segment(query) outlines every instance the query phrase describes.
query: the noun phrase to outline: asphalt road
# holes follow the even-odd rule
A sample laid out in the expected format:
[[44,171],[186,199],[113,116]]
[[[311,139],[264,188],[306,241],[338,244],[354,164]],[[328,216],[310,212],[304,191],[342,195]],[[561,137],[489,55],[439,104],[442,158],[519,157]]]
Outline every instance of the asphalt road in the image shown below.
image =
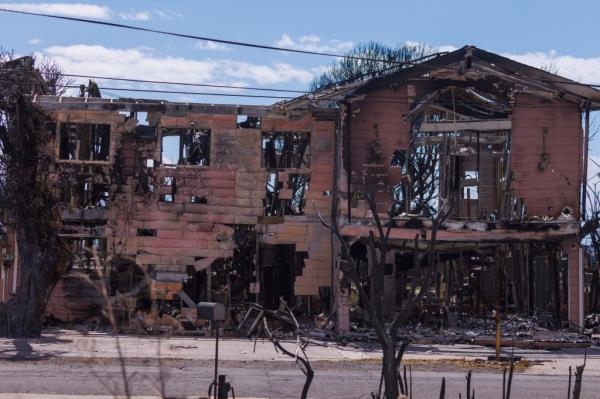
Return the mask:
[[[120,366],[113,361],[95,361],[71,359],[63,360],[55,359],[38,361],[0,361],[0,393],[25,393],[85,395],[105,395],[123,391]],[[220,370],[232,382],[237,397],[284,398],[295,398],[299,396],[304,380],[302,372],[289,362],[237,362],[227,361]],[[370,398],[370,392],[377,389],[379,378],[379,367],[374,363],[359,364],[347,362],[321,362],[314,365],[315,376],[309,396],[316,398]],[[166,391],[169,396],[205,395],[214,370],[210,362],[166,361],[162,367]],[[438,398],[441,378],[446,377],[446,398],[457,398],[460,391],[465,399],[465,369],[442,370],[429,367],[419,366],[412,369],[413,398]],[[511,398],[526,398],[563,399],[567,397],[568,376],[515,374]],[[161,371],[155,364],[146,363],[142,360],[127,366],[132,393],[138,395],[154,395],[159,393]],[[473,372],[472,384],[478,398],[501,398],[502,376],[499,372],[476,368]],[[584,375],[582,398],[600,398],[600,377]]]

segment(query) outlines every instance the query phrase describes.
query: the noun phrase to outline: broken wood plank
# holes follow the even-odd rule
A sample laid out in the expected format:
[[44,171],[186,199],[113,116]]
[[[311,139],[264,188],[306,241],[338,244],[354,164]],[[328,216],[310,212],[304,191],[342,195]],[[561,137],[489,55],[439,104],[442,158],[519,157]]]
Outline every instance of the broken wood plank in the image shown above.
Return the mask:
[[489,131],[510,130],[512,127],[512,122],[509,120],[504,119],[500,120],[470,121],[426,122],[421,124],[420,129],[421,132],[448,132],[468,130],[485,131]]

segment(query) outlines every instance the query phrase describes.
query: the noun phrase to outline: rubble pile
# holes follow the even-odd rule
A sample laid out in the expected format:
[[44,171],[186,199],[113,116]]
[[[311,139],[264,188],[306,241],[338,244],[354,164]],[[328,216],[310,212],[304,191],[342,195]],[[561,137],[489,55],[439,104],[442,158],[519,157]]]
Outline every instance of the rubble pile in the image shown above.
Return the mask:
[[[533,316],[515,315],[506,315],[500,323],[501,337],[504,345],[512,343],[518,346],[538,347],[567,346],[584,346],[589,344],[589,334],[600,331],[600,315],[591,315],[587,318],[589,325],[586,329],[585,334],[571,329],[557,327],[550,313],[538,311]],[[494,343],[496,326],[493,317],[471,317],[449,313],[449,319],[455,317],[456,323],[440,323],[441,327],[435,328],[420,322],[407,324],[398,330],[398,337],[409,337],[415,344],[451,344],[464,343],[490,345]],[[322,317],[316,319],[314,327],[306,329],[308,336],[314,339],[325,341],[334,341],[340,344],[357,343],[377,343],[377,337],[373,329],[359,323],[352,323],[350,331],[343,333],[336,333],[333,328],[322,328],[323,324]]]
[[598,313],[594,313],[587,315],[584,320],[584,330],[586,334],[600,334],[600,314]]

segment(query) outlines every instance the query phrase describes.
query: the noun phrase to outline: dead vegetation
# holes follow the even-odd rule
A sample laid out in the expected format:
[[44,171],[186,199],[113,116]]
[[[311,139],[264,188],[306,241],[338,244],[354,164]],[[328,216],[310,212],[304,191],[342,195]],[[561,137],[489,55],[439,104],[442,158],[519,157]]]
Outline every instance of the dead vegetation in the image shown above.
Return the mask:
[[[0,201],[1,210],[0,232],[3,240],[12,240],[14,244],[14,268],[18,270],[20,280],[28,283],[16,286],[12,297],[0,305],[0,336],[39,336],[48,299],[61,274],[65,269],[70,250],[69,244],[57,236],[60,227],[59,200],[55,182],[49,178],[52,160],[46,147],[51,138],[51,128],[53,123],[43,111],[31,102],[31,94],[47,94],[46,82],[32,57],[12,59],[12,54],[2,51],[0,58],[2,70],[0,74],[0,95],[3,99],[0,109]],[[52,69],[58,74],[59,68],[49,63],[45,63],[46,72]],[[15,282],[17,270],[12,270]]]

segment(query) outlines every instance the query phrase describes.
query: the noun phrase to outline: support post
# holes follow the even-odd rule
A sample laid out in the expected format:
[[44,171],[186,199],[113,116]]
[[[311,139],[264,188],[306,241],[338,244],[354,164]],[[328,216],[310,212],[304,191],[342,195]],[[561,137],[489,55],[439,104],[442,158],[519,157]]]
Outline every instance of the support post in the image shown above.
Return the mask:
[[495,310],[494,312],[495,324],[495,350],[496,360],[500,362],[501,348],[501,318],[499,310]]
[[568,319],[571,324],[581,327],[583,324],[583,262],[582,249],[575,237],[572,239],[561,243],[561,247],[567,252],[568,258],[568,293],[567,297],[568,305]]
[[14,237],[14,256],[12,272],[12,293],[16,295],[18,282],[19,260],[19,250],[17,238],[17,234],[15,232]]
[[351,215],[352,197],[351,193],[352,181],[352,162],[351,158],[352,154],[351,149],[352,122],[353,114],[352,103],[348,101],[347,106],[348,120],[346,125],[347,129],[346,138],[346,142],[344,146],[346,153],[346,162],[347,184],[347,207],[348,223],[351,223]]
[[584,137],[583,150],[584,151],[583,158],[582,188],[581,189],[581,219],[585,221],[586,220],[587,188],[587,184],[588,176],[587,178],[588,164],[589,138],[590,120],[590,104],[588,103],[586,108]]

